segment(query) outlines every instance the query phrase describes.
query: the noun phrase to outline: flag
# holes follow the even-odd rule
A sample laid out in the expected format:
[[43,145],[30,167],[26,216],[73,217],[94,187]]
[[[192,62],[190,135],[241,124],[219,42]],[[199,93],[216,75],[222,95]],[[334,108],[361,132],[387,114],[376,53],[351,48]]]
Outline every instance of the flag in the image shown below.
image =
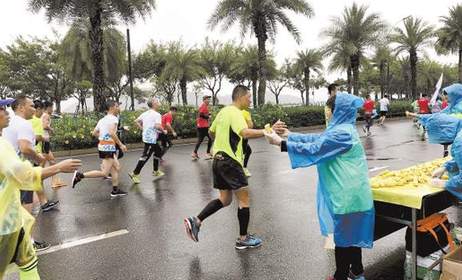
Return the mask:
[[442,85],[443,75],[443,73],[441,73],[441,75],[438,81],[435,86],[435,91],[430,101],[430,105],[432,105],[433,106],[436,102],[440,89]]

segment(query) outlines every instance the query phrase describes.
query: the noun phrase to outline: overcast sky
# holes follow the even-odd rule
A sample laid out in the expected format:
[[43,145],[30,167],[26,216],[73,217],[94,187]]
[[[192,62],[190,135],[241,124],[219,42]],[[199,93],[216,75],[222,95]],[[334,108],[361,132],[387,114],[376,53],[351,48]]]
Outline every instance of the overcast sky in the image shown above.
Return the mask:
[[[221,41],[232,40],[252,44],[256,44],[256,38],[248,36],[241,39],[238,29],[234,28],[225,33],[218,29],[213,31],[209,30],[206,23],[216,6],[217,0],[157,0],[156,10],[145,20],[139,19],[137,24],[130,26],[132,41],[132,48],[135,53],[142,50],[150,40],[157,42],[166,42],[180,39],[187,45],[200,45],[206,37]],[[315,15],[311,19],[291,14],[292,19],[301,32],[302,42],[299,46],[286,31],[281,28],[275,44],[269,43],[269,49],[273,50],[279,63],[287,57],[294,57],[297,51],[302,49],[318,47],[323,44],[323,39],[319,37],[319,33],[330,24],[331,17],[340,15],[346,5],[351,5],[354,1],[342,0],[312,0],[308,2],[312,5]],[[47,36],[52,37],[53,28],[63,35],[67,29],[65,25],[58,22],[49,23],[42,12],[38,14],[34,14],[27,9],[28,0],[4,0],[4,8],[0,10],[0,48],[10,44],[18,35],[43,37]],[[461,2],[454,0],[423,1],[419,0],[389,0],[385,1],[371,0],[358,0],[357,3],[369,5],[369,12],[378,12],[391,25],[402,26],[401,19],[410,15],[424,18],[429,23],[439,27],[439,17],[448,13],[448,8]],[[439,57],[430,49],[428,54],[433,58],[444,63],[457,63],[457,58],[453,56]],[[124,33],[127,26],[121,23],[120,28]]]

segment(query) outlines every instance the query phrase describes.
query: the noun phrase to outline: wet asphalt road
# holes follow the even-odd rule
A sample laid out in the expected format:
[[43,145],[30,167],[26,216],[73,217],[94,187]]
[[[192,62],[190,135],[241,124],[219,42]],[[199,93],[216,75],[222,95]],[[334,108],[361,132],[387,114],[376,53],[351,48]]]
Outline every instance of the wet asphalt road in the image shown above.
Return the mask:
[[[205,279],[209,280],[228,279],[323,279],[334,271],[334,252],[323,249],[324,240],[320,235],[316,212],[315,198],[317,177],[315,168],[291,170],[287,154],[279,152],[277,148],[267,145],[263,139],[249,141],[254,150],[248,166],[253,175],[249,180],[251,197],[251,218],[249,231],[262,237],[264,245],[257,249],[239,252],[234,249],[234,241],[238,234],[237,206],[235,202],[206,220],[201,228],[199,244],[187,239],[181,222],[184,217],[197,214],[208,201],[217,197],[217,192],[212,188],[211,161],[201,160],[193,162],[189,159],[193,145],[176,146],[169,151],[161,168],[166,173],[165,177],[155,180],[151,177],[152,163],[148,163],[142,171],[142,182],[139,186],[132,185],[127,173],[133,169],[142,151],[129,152],[122,161],[121,187],[130,193],[127,197],[110,200],[109,193],[111,189],[109,181],[90,179],[84,181],[74,190],[69,187],[54,191],[47,187],[49,196],[60,200],[61,204],[58,210],[41,214],[37,220],[37,237],[55,245],[124,229],[129,233],[45,254],[40,256],[39,270],[44,280],[102,279],[183,279],[188,280]],[[442,155],[442,147],[420,141],[416,130],[409,121],[392,121],[381,127],[373,126],[373,136],[362,139],[367,153],[369,168],[389,166],[390,169],[398,169],[437,158]],[[402,268],[404,257],[404,229],[376,242],[373,249],[362,251],[367,279],[402,279]],[[99,161],[95,155],[81,157],[85,170],[99,168]],[[461,223],[461,211],[454,207],[447,210],[454,222]],[[199,152],[205,153],[205,143]],[[71,176],[63,176],[68,182]]]

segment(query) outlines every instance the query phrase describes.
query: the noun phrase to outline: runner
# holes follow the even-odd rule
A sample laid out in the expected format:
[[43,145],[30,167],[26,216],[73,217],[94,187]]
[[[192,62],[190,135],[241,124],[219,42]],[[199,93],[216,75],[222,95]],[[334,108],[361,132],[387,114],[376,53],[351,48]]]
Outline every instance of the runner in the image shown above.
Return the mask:
[[448,97],[446,93],[444,91],[442,97],[441,109],[444,110],[447,106],[448,108]]
[[330,108],[332,105],[332,101],[337,91],[337,87],[338,85],[334,83],[335,84],[332,84],[328,85],[327,90],[328,88],[328,98],[326,102],[326,107],[325,105],[324,109],[325,116],[326,128],[328,124],[328,120],[330,120],[332,115]]
[[373,124],[373,118],[372,118],[374,107],[375,109],[375,104],[370,95],[369,94],[366,96],[366,100],[363,106],[364,112],[364,116],[365,126],[363,126],[363,130],[365,134],[366,132],[366,136],[370,136],[371,135],[370,128]]
[[3,106],[9,103],[4,100],[0,100],[0,202],[0,246],[1,250],[0,263],[0,279],[3,279],[4,274],[10,264],[16,264],[19,268],[19,280],[40,280],[37,268],[38,261],[31,236],[31,232],[34,222],[34,218],[21,206],[20,197],[20,191],[40,191],[42,186],[41,181],[60,172],[71,173],[81,165],[80,160],[66,160],[48,168],[34,167],[28,162],[21,160],[18,156],[14,147],[2,136],[2,130],[8,126],[9,118],[7,111]]
[[205,137],[208,137],[207,150],[206,159],[212,159],[211,149],[213,141],[209,134],[209,121],[211,115],[209,111],[209,107],[211,96],[203,96],[203,102],[199,108],[198,112],[198,116],[196,121],[197,125],[197,135],[198,139],[194,150],[192,154],[192,160],[198,160],[199,158],[198,154],[198,150],[201,144]]
[[[292,168],[308,167],[316,164],[318,172],[318,214],[321,231],[324,236],[333,235],[335,246],[335,255],[336,271],[334,276],[327,279],[330,280],[365,279],[363,275],[362,255],[361,248],[372,248],[374,234],[375,214],[371,189],[369,184],[368,171],[366,156],[355,126],[357,110],[363,106],[363,101],[358,97],[345,93],[337,93],[332,109],[333,115],[326,130],[320,134],[303,134],[291,133],[286,129],[285,133],[288,137],[287,142],[275,133],[264,133],[270,144],[280,146],[282,152],[288,152]],[[285,124],[278,122],[272,128],[277,129]]]
[[[251,174],[247,167],[250,156],[252,152],[252,150],[249,144],[248,143],[248,139],[243,139],[242,144],[243,142],[243,151],[244,157],[243,166],[244,172],[247,177],[251,177]],[[253,129],[254,127],[250,112],[249,111],[244,109],[242,112],[248,128]]]
[[427,94],[423,93],[421,98],[417,102],[419,110],[418,113],[421,114],[430,114],[430,108],[429,104],[430,100],[428,99]]
[[[49,101],[44,101],[44,111],[41,118],[42,124],[44,131],[43,138],[44,136],[44,141],[42,145],[42,153],[46,160],[45,166],[47,162],[51,166],[55,164],[55,158],[51,150],[51,136],[54,131],[51,125],[51,118],[53,111],[53,103]],[[62,187],[67,185],[62,181],[58,175],[56,175],[51,177],[52,184],[52,188],[57,188]]]
[[199,241],[198,234],[201,226],[205,219],[224,207],[230,205],[234,193],[239,202],[239,207],[237,213],[240,231],[240,235],[235,244],[235,249],[243,249],[261,246],[262,240],[254,235],[248,234],[248,227],[250,215],[249,204],[248,182],[242,167],[243,161],[242,138],[258,138],[264,135],[263,130],[249,129],[243,115],[241,110],[248,109],[251,102],[251,94],[249,89],[242,85],[238,85],[233,89],[232,96],[233,104],[225,107],[219,112],[210,129],[211,134],[215,138],[213,150],[214,154],[212,172],[213,170],[213,187],[220,191],[219,199],[211,200],[206,207],[195,217],[184,218],[184,223],[187,234],[195,242]]
[[389,108],[390,102],[388,98],[388,95],[384,95],[384,97],[383,98],[379,100],[380,108],[380,114],[379,125],[383,125],[387,115]]
[[107,111],[108,109],[106,116],[99,120],[93,132],[94,136],[98,137],[99,141],[98,146],[99,158],[102,159],[101,170],[94,170],[83,173],[76,171],[72,181],[72,187],[75,188],[76,184],[85,178],[104,178],[111,174],[112,187],[111,198],[123,196],[127,195],[127,192],[123,191],[118,187],[119,183],[120,164],[116,156],[116,145],[119,145],[121,150],[126,153],[127,147],[122,143],[117,135],[118,116],[120,113],[119,103],[112,100],[109,100],[106,105]]
[[[32,125],[32,128],[35,135],[35,152],[40,155],[43,156],[42,152],[43,148],[44,135],[44,131],[41,118],[44,110],[44,105],[40,100],[36,100],[32,103],[34,103],[35,112],[31,120],[29,120]],[[49,202],[44,192],[42,190],[36,192],[39,199],[41,205],[41,209],[43,212],[47,212],[55,208],[60,201],[51,201]],[[38,165],[44,167],[46,160],[42,161],[44,162],[38,163],[33,164]]]
[[172,144],[170,136],[174,138],[177,138],[177,134],[172,125],[174,119],[176,115],[177,109],[175,106],[171,106],[169,112],[163,115],[161,120],[163,133],[162,132],[159,136],[159,140],[161,141],[162,152],[161,159],[165,154],[172,146]]
[[158,177],[165,175],[162,171],[159,170],[159,161],[162,155],[162,151],[157,140],[158,140],[159,131],[162,131],[162,117],[157,111],[160,105],[160,104],[157,98],[152,98],[148,103],[149,110],[141,114],[135,121],[136,125],[142,130],[142,140],[144,143],[144,150],[133,172],[129,173],[129,176],[132,180],[134,184],[139,184],[141,180],[139,175],[142,169],[145,164],[153,154],[153,176]]

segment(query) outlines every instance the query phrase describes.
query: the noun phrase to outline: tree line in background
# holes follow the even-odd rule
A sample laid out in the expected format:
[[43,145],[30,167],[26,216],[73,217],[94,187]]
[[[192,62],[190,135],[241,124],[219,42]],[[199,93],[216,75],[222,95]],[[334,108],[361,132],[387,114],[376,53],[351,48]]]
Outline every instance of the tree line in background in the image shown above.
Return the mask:
[[[398,98],[417,98],[420,93],[431,93],[440,74],[444,72],[446,84],[462,80],[462,5],[451,6],[448,15],[440,17],[441,27],[437,28],[427,24],[423,19],[408,16],[394,26],[388,26],[378,13],[369,12],[367,6],[353,4],[345,8],[340,16],[331,18],[330,25],[319,34],[328,41],[319,49],[301,50],[277,66],[273,53],[267,50],[267,40],[274,42],[279,26],[285,27],[298,43],[302,41],[299,31],[288,15],[288,10],[311,18],[315,12],[305,0],[221,0],[207,22],[212,29],[221,25],[224,31],[237,23],[242,35],[251,34],[256,38],[256,45],[238,45],[233,42],[219,42],[206,39],[200,46],[186,46],[180,41],[161,44],[152,42],[133,58],[133,79],[140,83],[150,82],[154,92],[147,92],[135,87],[135,95],[140,100],[151,94],[162,97],[167,103],[188,104],[188,96],[207,92],[212,95],[214,104],[219,103],[218,96],[225,82],[245,84],[252,88],[253,102],[257,107],[265,104],[267,91],[274,95],[277,103],[285,89],[290,88],[300,91],[301,103],[308,104],[315,89],[326,85],[325,73],[334,71],[346,76],[335,81],[346,90],[355,94],[374,94],[377,98],[385,93]],[[86,108],[86,98],[92,94],[96,110],[102,112],[104,101],[109,98],[117,100],[128,93],[129,78],[125,35],[115,28],[118,21],[135,22],[137,16],[146,17],[155,7],[153,0],[111,0],[81,1],[29,0],[33,12],[45,9],[48,20],[59,19],[71,22],[71,26],[64,38],[46,39],[25,39],[20,37],[13,43],[0,51],[0,93],[3,97],[22,92],[36,97],[52,99],[60,110],[60,101],[72,97],[79,100],[78,110],[83,113]],[[456,53],[459,58],[458,64],[444,65],[430,59],[424,52],[431,46],[440,54]],[[322,67],[324,59],[329,59],[327,70]]]

